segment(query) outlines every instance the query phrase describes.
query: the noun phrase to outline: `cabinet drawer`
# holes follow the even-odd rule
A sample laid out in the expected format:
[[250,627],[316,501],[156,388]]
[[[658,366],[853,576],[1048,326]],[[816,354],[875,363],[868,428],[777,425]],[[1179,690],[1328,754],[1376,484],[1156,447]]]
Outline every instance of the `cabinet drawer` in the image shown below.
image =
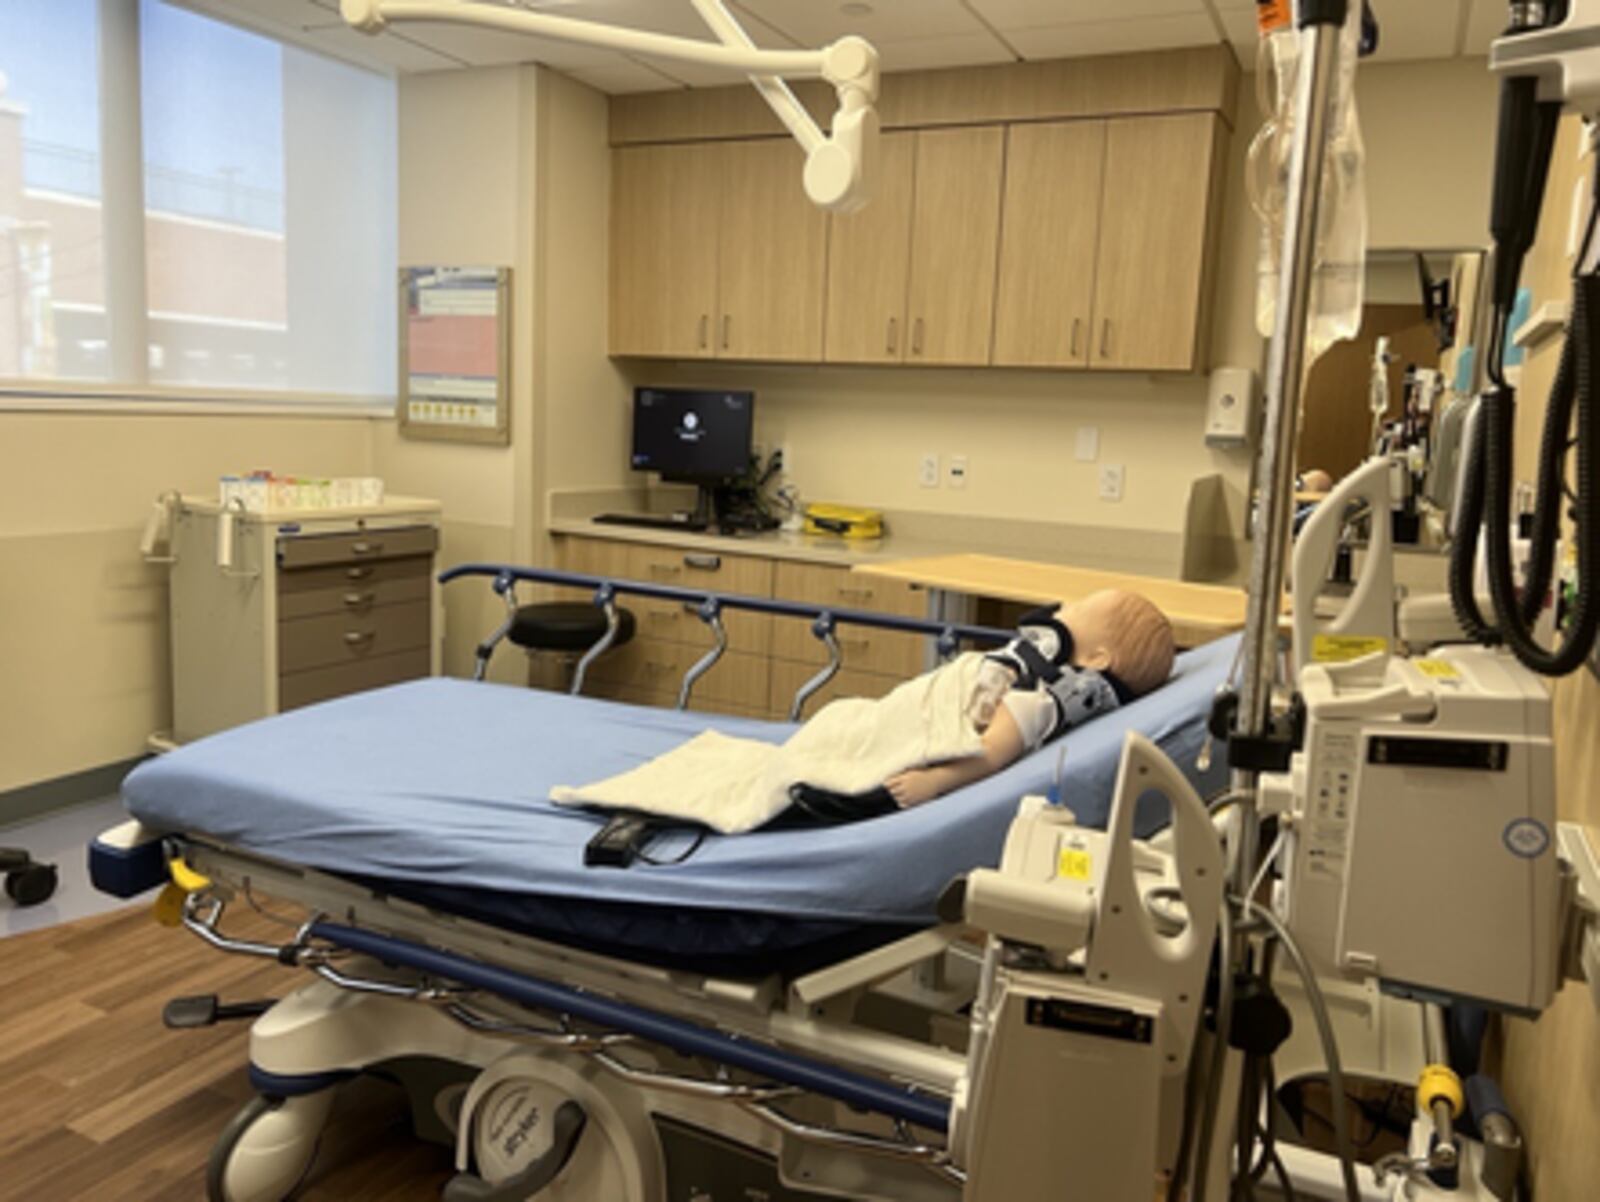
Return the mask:
[[381,606],[429,600],[432,578],[430,557],[417,556],[371,563],[310,568],[279,574],[278,616],[281,622],[325,613],[364,612]]
[[426,654],[430,635],[430,607],[427,601],[384,606],[363,612],[335,613],[300,618],[279,624],[279,670],[284,675],[316,668],[373,660],[398,652],[421,648]]
[[367,561],[431,555],[438,549],[438,530],[432,526],[415,526],[326,535],[304,535],[279,538],[277,549],[279,565],[287,571],[329,564]]
[[362,661],[312,669],[279,677],[279,711],[285,711],[335,697],[428,676],[430,672],[430,658],[427,648],[418,648]]
[[[772,595],[773,563],[753,557],[632,544],[628,560],[628,575],[637,580],[685,588],[766,598]],[[625,602],[638,616],[642,635],[704,647],[710,645],[709,632],[696,616],[684,612],[681,603],[631,596]],[[760,656],[768,655],[772,620],[769,615],[733,610],[723,615],[731,647]]]
[[[767,597],[771,595],[772,563],[754,557],[701,552],[577,536],[563,536],[558,546],[558,559],[563,570],[686,588]],[[619,602],[634,613],[640,637],[683,643],[703,650],[713,645],[709,629],[680,602],[624,595]],[[731,649],[762,655],[768,654],[772,619],[767,615],[731,610],[723,615]],[[588,598],[589,594],[575,590],[558,590],[563,596]]]
[[[778,598],[834,608],[864,610],[918,618],[926,614],[926,594],[900,582],[870,579],[843,568],[785,562],[776,565],[773,594]],[[904,679],[921,671],[925,663],[925,636],[853,626],[842,626],[836,634],[848,670],[886,674]],[[828,660],[824,646],[812,635],[808,623],[788,618],[775,621],[771,642],[773,658],[820,666]]]
[[[600,657],[589,670],[589,679],[598,685],[609,684],[676,696],[685,673],[701,655],[699,649],[687,645],[637,637],[633,641]],[[753,711],[764,710],[767,706],[769,662],[765,657],[731,650],[695,685],[693,699],[734,705]]]
[[[822,689],[808,700],[802,719],[812,716],[827,702],[843,697],[879,698],[885,695],[900,683],[903,678],[842,668],[839,673]],[[793,662],[772,661],[769,706],[774,717],[786,717],[796,692],[816,672],[814,667]]]

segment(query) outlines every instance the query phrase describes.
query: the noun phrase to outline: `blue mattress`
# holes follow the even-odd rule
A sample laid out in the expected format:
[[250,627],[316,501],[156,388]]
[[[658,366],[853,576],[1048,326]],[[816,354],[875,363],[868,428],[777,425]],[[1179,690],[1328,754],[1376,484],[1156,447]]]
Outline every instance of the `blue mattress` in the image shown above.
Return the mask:
[[[1221,786],[1221,759],[1204,782],[1195,767],[1212,695],[1231,665],[1237,641],[1230,637],[1179,657],[1174,679],[1159,691],[1084,726],[995,776],[918,808],[843,827],[708,836],[684,863],[612,869],[584,868],[582,851],[602,820],[545,801],[551,787],[608,777],[669,749],[706,727],[778,742],[790,732],[788,724],[654,709],[454,679],[417,681],[323,703],[211,736],[140,766],[122,785],[127,808],[149,828],[204,835],[272,858],[352,877],[395,893],[530,932],[619,953],[645,949],[673,961],[796,948],[927,924],[943,886],[967,869],[995,863],[1020,796],[1050,789],[1065,745],[1065,800],[1085,825],[1104,825],[1124,734],[1134,728],[1154,739],[1207,792]],[[1139,816],[1144,832],[1165,820],[1157,808]]]

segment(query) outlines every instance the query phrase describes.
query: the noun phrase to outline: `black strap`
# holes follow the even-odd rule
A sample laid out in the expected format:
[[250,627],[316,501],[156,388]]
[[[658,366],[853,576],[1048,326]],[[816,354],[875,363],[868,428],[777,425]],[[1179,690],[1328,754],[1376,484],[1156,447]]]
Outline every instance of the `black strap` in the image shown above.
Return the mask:
[[776,826],[841,825],[881,816],[898,811],[899,805],[884,785],[861,794],[843,794],[803,783],[796,783],[788,791],[793,807],[778,819]]

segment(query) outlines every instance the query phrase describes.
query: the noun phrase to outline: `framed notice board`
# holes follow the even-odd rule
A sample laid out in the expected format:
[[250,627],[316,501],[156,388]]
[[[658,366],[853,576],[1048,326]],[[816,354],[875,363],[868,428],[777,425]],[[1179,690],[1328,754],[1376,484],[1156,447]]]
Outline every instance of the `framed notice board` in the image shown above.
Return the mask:
[[478,267],[403,267],[399,278],[399,424],[402,435],[409,438],[509,445],[510,269]]

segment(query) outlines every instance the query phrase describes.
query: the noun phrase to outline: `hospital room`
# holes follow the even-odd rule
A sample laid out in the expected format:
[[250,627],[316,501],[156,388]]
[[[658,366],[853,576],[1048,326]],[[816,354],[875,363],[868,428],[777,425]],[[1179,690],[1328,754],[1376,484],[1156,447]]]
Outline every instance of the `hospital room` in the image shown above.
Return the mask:
[[0,0],[0,1202],[1579,1202],[1600,1196],[1600,415],[1600,0]]

